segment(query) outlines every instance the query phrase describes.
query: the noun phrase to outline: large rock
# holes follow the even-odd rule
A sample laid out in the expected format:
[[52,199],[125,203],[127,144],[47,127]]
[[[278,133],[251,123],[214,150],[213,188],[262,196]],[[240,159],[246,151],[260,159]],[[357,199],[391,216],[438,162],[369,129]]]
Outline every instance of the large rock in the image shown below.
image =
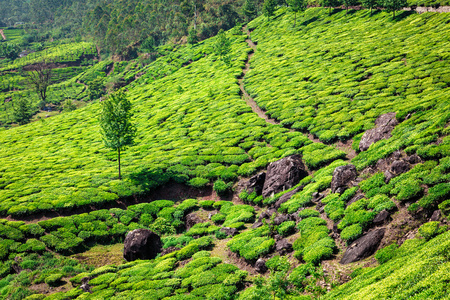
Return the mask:
[[281,204],[282,204],[288,201],[292,196],[298,192],[303,189],[303,186],[302,186],[294,189],[293,190],[286,193],[281,196],[280,197],[276,202],[274,205],[274,206],[276,209],[280,208]]
[[280,160],[270,163],[267,170],[266,177],[263,188],[262,195],[266,198],[271,196],[277,193],[293,187],[303,178],[307,176],[308,174],[304,165],[301,159],[300,155],[291,155]]
[[262,172],[258,174],[257,174],[250,178],[246,185],[245,189],[246,189],[249,194],[253,192],[256,192],[257,195],[261,195],[262,193],[265,180],[266,176],[266,173]]
[[358,261],[367,257],[371,255],[375,252],[383,237],[386,229],[382,228],[370,232],[362,237],[358,239],[349,246],[344,254],[344,255],[340,262],[342,264],[346,264]]
[[280,255],[284,255],[293,251],[293,248],[291,243],[290,243],[285,239],[281,239],[276,242],[276,250]]
[[360,151],[364,151],[368,149],[370,145],[378,141],[383,139],[387,139],[391,137],[391,133],[395,126],[399,124],[395,117],[395,113],[388,113],[380,116],[376,119],[375,123],[376,127],[372,129],[366,131],[363,135],[360,141],[359,146]]
[[222,232],[226,233],[228,237],[229,236],[233,236],[239,233],[238,229],[234,228],[227,227],[223,227],[219,230]]
[[256,261],[254,268],[255,266],[255,270],[259,273],[265,273],[267,270],[266,263],[264,259],[260,258]]
[[390,214],[387,210],[383,210],[377,214],[372,221],[375,226],[378,226],[384,224],[388,219],[390,215]]
[[355,166],[351,164],[347,165],[338,167],[334,170],[332,178],[331,187],[332,193],[343,193],[348,186],[352,183],[352,181],[356,179],[357,175],[357,171]]
[[397,160],[393,162],[391,166],[390,171],[392,174],[397,175],[404,173],[410,170],[410,164],[407,162],[403,160]]
[[198,217],[195,213],[191,213],[187,215],[186,214],[185,221],[186,230],[188,230],[192,227],[198,223],[202,223],[203,221],[202,219]]
[[139,259],[154,259],[161,251],[162,245],[160,237],[155,233],[147,229],[137,229],[128,233],[125,239],[124,244],[124,256],[125,260],[129,261],[133,261]]

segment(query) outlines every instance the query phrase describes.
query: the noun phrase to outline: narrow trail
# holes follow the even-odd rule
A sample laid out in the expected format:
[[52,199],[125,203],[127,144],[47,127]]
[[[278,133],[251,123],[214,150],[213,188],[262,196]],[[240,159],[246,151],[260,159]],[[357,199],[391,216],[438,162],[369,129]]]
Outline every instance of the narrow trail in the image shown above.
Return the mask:
[[[246,33],[248,37],[246,41],[248,45],[253,51],[249,53],[246,62],[245,67],[242,72],[242,75],[239,77],[238,82],[240,89],[242,93],[242,97],[245,101],[259,117],[263,119],[268,123],[276,125],[280,125],[280,122],[274,119],[269,118],[265,112],[265,111],[260,108],[256,102],[248,93],[245,89],[244,84],[244,78],[247,73],[250,69],[250,60],[256,52],[257,46],[251,39],[250,32],[246,25],[242,29],[244,33]],[[343,151],[347,153],[348,160],[350,160],[356,156],[356,152],[352,149],[351,144],[352,139],[344,143],[340,141],[335,143],[334,146],[338,149]],[[310,140],[316,143],[324,143],[319,139],[310,133],[306,135]],[[295,131],[294,129],[290,129],[291,132]]]
[[0,35],[2,36],[3,40],[7,40],[7,39],[3,31],[3,29],[0,29]]
[[[269,118],[266,114],[258,105],[245,89],[244,84],[244,78],[247,73],[250,69],[250,64],[249,62],[253,55],[256,50],[256,45],[252,42],[250,38],[246,39],[247,44],[254,50],[250,54],[249,52],[246,62],[245,67],[242,71],[242,74],[238,80],[239,87],[242,93],[242,97],[245,101],[259,117],[263,119],[268,123],[276,125],[280,124],[274,119]],[[243,29],[249,37],[249,33],[246,25]]]

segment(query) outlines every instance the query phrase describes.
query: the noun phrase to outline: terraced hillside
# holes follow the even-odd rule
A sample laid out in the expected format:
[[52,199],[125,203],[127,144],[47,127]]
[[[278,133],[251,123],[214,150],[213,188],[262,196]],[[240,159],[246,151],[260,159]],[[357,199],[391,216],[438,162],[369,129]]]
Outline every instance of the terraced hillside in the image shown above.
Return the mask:
[[[450,99],[450,21],[449,14],[426,13],[421,15],[404,12],[394,19],[387,12],[347,11],[312,8],[297,16],[297,26],[293,29],[294,15],[281,8],[273,18],[259,17],[243,28],[235,28],[226,33],[231,43],[230,66],[215,53],[216,37],[194,45],[179,46],[162,50],[163,56],[144,67],[136,61],[120,63],[100,62],[83,70],[68,81],[80,84],[120,74],[127,97],[132,101],[137,132],[136,144],[128,148],[123,155],[123,180],[117,180],[116,153],[103,147],[98,124],[99,102],[29,124],[0,131],[0,215],[0,294],[7,299],[174,299],[370,299],[381,298],[448,299],[449,236],[447,223],[450,210]],[[128,231],[146,227],[161,236],[162,252],[156,259],[126,262],[122,259],[121,246]],[[303,175],[268,192],[266,186],[278,161],[296,161]],[[370,236],[378,236],[377,241],[356,259],[354,253]],[[265,172],[264,188],[256,189],[252,182],[259,182]],[[269,117],[261,118],[261,109]]]

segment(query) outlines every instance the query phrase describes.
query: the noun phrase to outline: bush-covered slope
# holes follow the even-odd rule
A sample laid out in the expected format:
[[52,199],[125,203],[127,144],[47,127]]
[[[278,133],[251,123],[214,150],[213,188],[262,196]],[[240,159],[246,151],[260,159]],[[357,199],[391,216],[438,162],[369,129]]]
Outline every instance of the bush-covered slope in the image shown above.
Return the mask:
[[[130,84],[123,88],[133,105],[138,133],[135,144],[127,149],[122,156],[124,180],[117,180],[116,152],[104,149],[98,127],[99,103],[23,126],[0,131],[0,215],[28,221],[0,220],[0,295],[18,300],[32,293],[51,292],[47,299],[287,299],[308,299],[324,295],[325,299],[406,298],[446,298],[448,288],[448,217],[450,212],[449,93],[448,71],[450,30],[448,14],[403,14],[394,19],[386,12],[337,11],[329,15],[327,9],[313,8],[299,15],[296,28],[292,28],[294,15],[283,9],[278,10],[274,18],[259,17],[248,25],[257,47],[244,80],[245,86],[256,102],[282,125],[268,124],[254,112],[241,95],[239,84],[246,61],[252,51],[238,27],[227,33],[232,43],[231,66],[227,66],[214,52],[215,37],[198,44],[161,49],[164,56],[139,70],[138,61],[118,63],[101,62],[70,80],[85,83],[117,76]],[[179,183],[199,189],[212,186],[219,193],[265,168],[269,163],[291,154],[301,154],[309,174],[295,186],[268,198],[244,189],[233,201],[193,199],[178,202],[163,200],[123,207],[122,199],[142,200],[139,196],[165,184]],[[149,228],[162,236],[163,247],[168,253],[153,260],[103,266],[96,269],[65,257],[87,251],[95,244],[121,243],[127,232],[137,228]],[[364,262],[342,266],[337,264],[352,241],[381,226],[387,232],[375,256]],[[398,122],[390,138],[380,140],[363,152],[358,147],[363,133],[372,128],[377,116],[394,111]],[[357,177],[345,191],[332,193],[330,188],[335,169],[350,164],[356,165]],[[264,258],[269,269],[262,279],[254,275],[257,258]],[[35,220],[38,212],[64,212],[66,217]],[[393,161],[404,161],[406,169],[391,174]],[[83,277],[88,277],[92,293],[86,293],[79,287]],[[389,214],[385,222],[375,223],[374,218],[383,211]],[[291,244],[291,249],[279,247],[282,239]],[[333,289],[344,282],[351,271],[353,280]],[[30,299],[41,299],[48,295],[33,295]],[[107,203],[112,209],[99,209]]]
[[292,14],[282,14],[277,20],[269,23],[263,17],[254,21],[249,25],[256,28],[252,33],[252,38],[258,42],[258,50],[252,60],[252,68],[245,79],[246,87],[260,106],[286,126],[313,134],[326,143],[354,139],[353,147],[357,150],[361,134],[374,126],[374,120],[383,113],[396,112],[396,118],[403,122],[395,128],[392,139],[379,142],[352,160],[359,171],[398,149],[407,149],[411,153],[418,151],[421,155],[431,158],[438,158],[449,155],[449,147],[446,137],[437,145],[428,145],[440,140],[449,133],[447,125],[450,115],[450,102],[447,97],[450,90],[450,71],[447,67],[450,61],[449,32],[448,14],[429,13],[420,15],[403,13],[398,20],[393,20],[388,13],[379,12],[371,16],[364,10],[347,14],[344,10],[329,16],[324,9],[309,9],[302,16],[296,29],[292,28]]

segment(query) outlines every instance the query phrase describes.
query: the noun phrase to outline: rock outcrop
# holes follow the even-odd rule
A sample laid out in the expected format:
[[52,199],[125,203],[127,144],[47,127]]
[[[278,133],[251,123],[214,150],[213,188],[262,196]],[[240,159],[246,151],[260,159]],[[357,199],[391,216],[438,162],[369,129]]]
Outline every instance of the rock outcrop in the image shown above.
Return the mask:
[[293,251],[293,248],[291,243],[290,243],[285,239],[281,239],[276,242],[276,250],[280,255],[284,255]]
[[340,166],[335,169],[333,173],[331,185],[331,189],[332,193],[343,193],[351,184],[353,180],[355,180],[358,174],[355,166],[351,164],[343,166]]
[[381,228],[376,230],[372,231],[353,242],[347,249],[343,257],[340,262],[342,264],[346,264],[358,261],[363,259],[371,255],[375,252],[383,237],[385,232],[385,228]]
[[245,187],[246,191],[250,194],[251,193],[256,192],[257,195],[261,195],[262,193],[265,180],[266,176],[266,173],[262,172],[260,173],[255,175],[250,178]]
[[376,119],[375,123],[376,127],[372,129],[366,131],[363,135],[360,141],[359,146],[360,151],[364,151],[368,149],[372,144],[378,141],[383,139],[387,139],[391,137],[391,133],[392,131],[398,123],[395,117],[396,114],[392,112],[392,113],[383,114]]
[[300,155],[292,155],[284,158],[280,160],[270,163],[268,167],[264,184],[262,194],[265,198],[269,197],[277,193],[293,187],[303,178],[307,176],[308,174],[304,165],[301,159]]
[[125,260],[129,261],[133,261],[139,259],[154,259],[161,251],[162,245],[160,237],[155,233],[147,229],[137,229],[128,233],[124,241],[124,256]]

